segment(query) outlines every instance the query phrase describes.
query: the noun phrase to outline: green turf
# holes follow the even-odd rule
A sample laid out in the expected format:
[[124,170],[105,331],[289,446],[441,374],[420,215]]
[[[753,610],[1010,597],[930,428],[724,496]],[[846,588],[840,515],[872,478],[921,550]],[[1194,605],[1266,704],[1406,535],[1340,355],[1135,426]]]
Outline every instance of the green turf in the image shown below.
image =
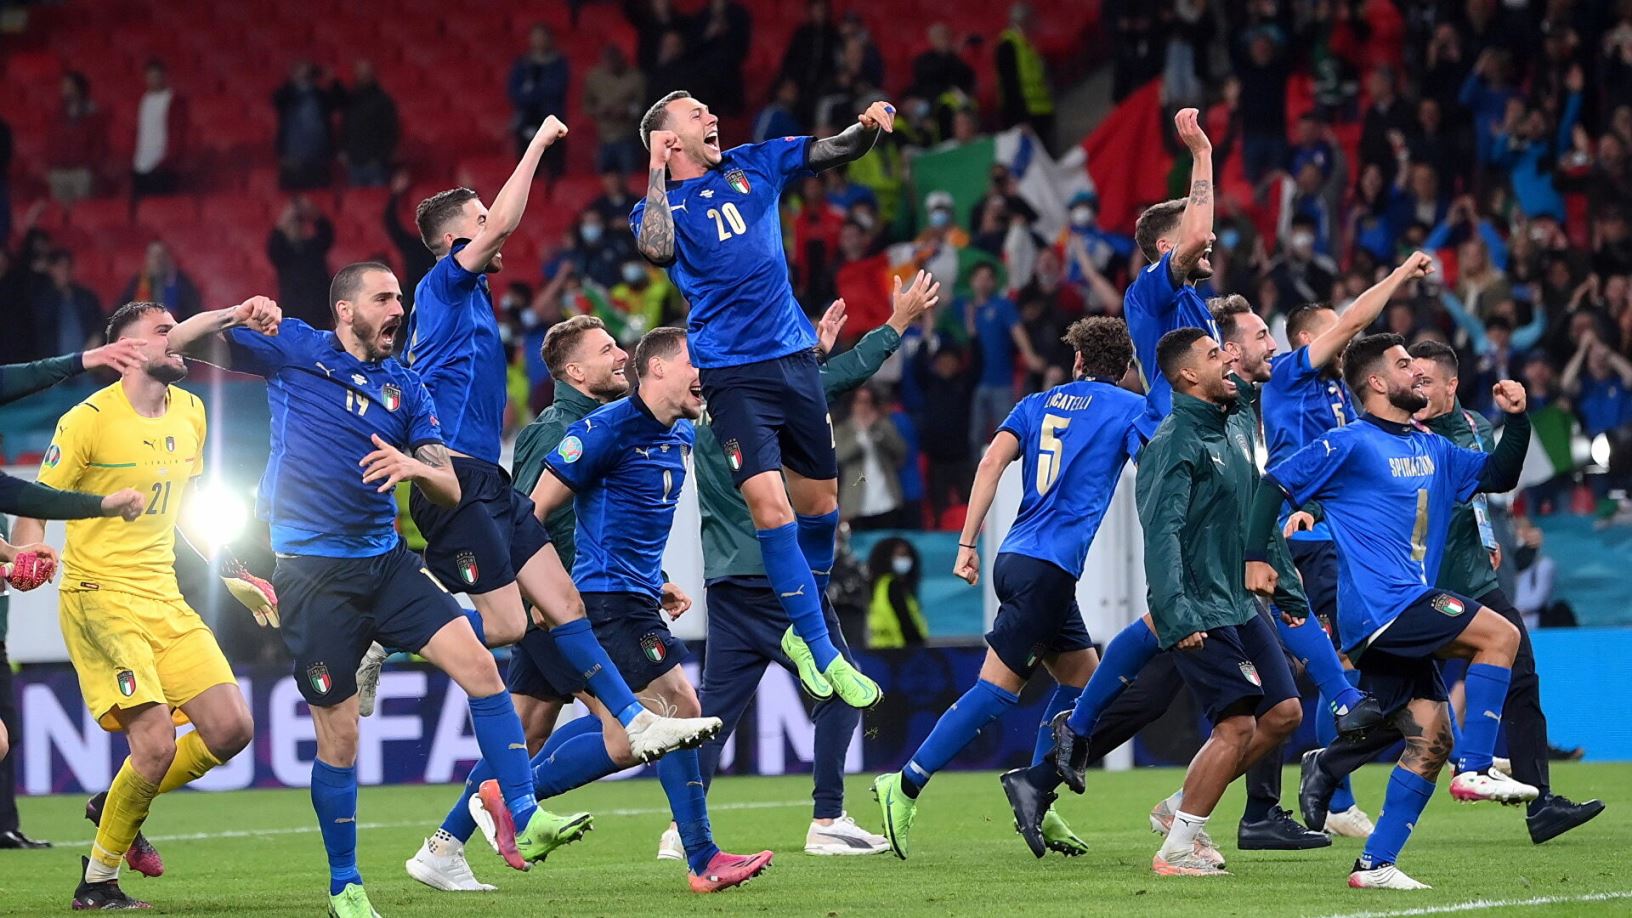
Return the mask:
[[[808,778],[724,778],[715,786],[713,824],[721,843],[734,852],[773,848],[778,858],[770,873],[743,889],[706,897],[689,893],[682,866],[654,859],[667,811],[657,781],[603,783],[554,801],[552,809],[596,811],[596,831],[525,876],[509,871],[478,838],[470,850],[477,875],[501,887],[495,894],[448,894],[422,887],[403,874],[402,862],[437,825],[451,798],[448,787],[364,788],[361,799],[360,864],[375,906],[384,916],[523,915],[617,916],[766,913],[824,917],[967,914],[996,918],[1041,915],[1324,915],[1453,905],[1474,900],[1514,900],[1632,892],[1626,853],[1632,849],[1632,765],[1563,765],[1553,772],[1557,788],[1577,798],[1600,796],[1612,805],[1596,822],[1539,848],[1529,844],[1520,812],[1491,805],[1459,806],[1441,788],[1402,859],[1407,872],[1436,888],[1419,894],[1348,890],[1343,882],[1360,842],[1342,838],[1332,848],[1304,853],[1237,853],[1232,842],[1242,793],[1232,788],[1211,827],[1235,875],[1216,879],[1156,878],[1148,867],[1157,844],[1144,814],[1180,780],[1175,769],[1090,775],[1089,795],[1064,799],[1062,811],[1093,849],[1086,858],[1034,860],[1014,832],[998,783],[990,773],[948,773],[937,778],[924,794],[908,863],[890,857],[815,858],[801,853],[808,816]],[[146,827],[166,857],[167,875],[157,880],[132,877],[124,886],[170,915],[321,915],[326,905],[326,869],[305,791],[249,791],[226,794],[182,793],[159,801]],[[35,835],[75,842],[42,852],[0,852],[0,914],[33,914],[66,911],[90,827],[81,817],[81,798],[23,799],[23,826]],[[1632,898],[1501,909],[1500,914],[1632,914]],[[876,827],[879,813],[868,792],[869,775],[850,779],[850,811],[862,824]],[[1388,771],[1373,765],[1357,776],[1359,797],[1375,817]],[[1297,775],[1287,771],[1288,801]]]

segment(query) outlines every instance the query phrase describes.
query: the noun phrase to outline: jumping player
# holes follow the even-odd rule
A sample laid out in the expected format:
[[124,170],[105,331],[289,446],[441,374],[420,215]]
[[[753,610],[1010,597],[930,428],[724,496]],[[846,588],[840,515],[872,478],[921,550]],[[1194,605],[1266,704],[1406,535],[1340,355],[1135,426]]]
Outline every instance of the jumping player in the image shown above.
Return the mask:
[[[697,425],[696,469],[708,611],[708,651],[704,662],[701,690],[703,712],[723,719],[722,732],[701,748],[701,763],[705,784],[713,779],[725,742],[745,712],[769,664],[795,669],[780,645],[789,621],[767,577],[747,505],[732,483],[728,459],[720,449],[710,422]],[[805,853],[820,856],[870,855],[889,849],[887,839],[859,827],[844,811],[843,761],[860,719],[857,710],[831,697],[814,707],[813,817],[806,834]],[[848,391],[868,380],[898,347],[903,333],[938,302],[939,284],[922,271],[904,291],[896,279],[892,313],[885,324],[863,336],[852,349],[827,360],[820,368],[821,381],[828,399]],[[823,350],[830,349],[845,319],[842,300],[835,303],[817,324]],[[829,635],[844,656],[850,653],[830,603],[823,602]],[[664,853],[677,856],[678,838],[665,835]]]
[[[689,608],[690,600],[661,574],[662,558],[684,482],[695,437],[692,422],[701,415],[702,401],[697,371],[690,363],[684,330],[661,327],[646,334],[637,346],[634,359],[638,385],[630,396],[602,407],[568,428],[566,436],[546,460],[547,470],[532,493],[538,515],[545,516],[570,501],[577,510],[578,547],[573,574],[599,638],[651,707],[696,718],[701,705],[680,664],[688,654],[685,644],[671,634],[660,610],[676,618]],[[745,883],[770,866],[771,851],[744,856],[724,853],[713,843],[697,751],[691,749],[669,753],[656,766],[684,846],[693,891],[714,892]],[[619,768],[599,742],[575,742],[535,770],[535,791],[542,800],[604,776]]]
[[[1022,458],[1023,495],[1018,515],[995,560],[991,576],[1000,604],[978,681],[942,717],[902,770],[878,777],[873,786],[882,811],[885,834],[898,858],[906,859],[919,796],[935,772],[945,767],[982,729],[1012,708],[1037,665],[1045,666],[1069,704],[1092,673],[1098,659],[1074,597],[1084,561],[1126,462],[1141,449],[1145,400],[1117,385],[1134,357],[1125,326],[1121,319],[1091,318],[1073,323],[1064,338],[1074,350],[1074,381],[1025,398],[1002,424],[978,467],[953,573],[973,585],[978,581],[980,563],[975,543],[1006,466]],[[1072,856],[1086,853],[1086,847],[1046,802],[1018,827],[1036,858],[1050,849]],[[1024,769],[1003,774],[1002,783],[1012,803],[1023,788]]]
[[[104,730],[124,732],[131,750],[107,791],[89,802],[86,814],[99,825],[74,898],[74,909],[136,907],[116,884],[121,859],[149,877],[163,873],[162,858],[139,834],[154,797],[185,785],[240,752],[252,740],[252,720],[233,673],[211,630],[183,599],[174,573],[176,529],[188,527],[187,490],[204,466],[205,410],[199,398],[174,385],[188,374],[184,359],[167,351],[168,335],[177,324],[162,304],[135,301],[119,308],[108,321],[107,339],[136,341],[142,360],[124,370],[119,381],[93,394],[62,417],[41,466],[39,482],[58,488],[126,489],[129,524],[89,519],[69,523],[64,553],[67,574],[59,597],[62,633],[88,706]],[[250,595],[264,626],[276,622],[276,599],[270,588],[225,557],[222,570],[237,580],[233,595]],[[262,327],[275,326],[277,315],[252,303],[224,312]],[[15,536],[24,543],[43,540],[44,524],[39,518],[18,518]],[[190,722],[196,729],[178,738],[175,727]],[[195,536],[188,539],[202,553],[209,545]]]
[[779,210],[781,192],[789,180],[857,160],[871,150],[881,131],[893,131],[895,108],[876,101],[848,128],[832,138],[787,137],[721,151],[718,118],[688,93],[678,90],[659,99],[641,119],[640,136],[650,153],[648,194],[634,208],[629,221],[640,251],[652,263],[664,268],[690,305],[687,328],[715,433],[754,522],[766,572],[792,624],[783,638],[784,651],[796,663],[804,689],[819,701],[835,694],[848,705],[865,709],[879,702],[880,688],[843,658],[829,636],[820,602],[834,561],[838,520],[837,467],[830,418],[820,379],[813,326],[794,296],[787,272]]
[[183,352],[201,354],[214,339],[226,338],[225,362],[231,369],[266,377],[272,417],[271,457],[259,489],[258,513],[267,520],[278,559],[273,581],[283,601],[284,635],[300,690],[311,709],[318,742],[312,777],[312,800],[328,857],[330,913],[338,918],[367,918],[373,914],[356,863],[358,704],[353,676],[364,651],[376,640],[420,654],[443,670],[467,693],[477,743],[499,776],[480,788],[507,863],[520,870],[589,828],[588,816],[557,817],[536,807],[522,732],[491,653],[483,646],[462,609],[405,545],[396,531],[395,485],[407,480],[445,507],[459,503],[460,490],[430,397],[417,375],[391,357],[403,316],[401,288],[387,265],[361,262],[338,271],[329,289],[336,332],[320,332],[297,320],[285,320],[273,336],[236,326],[233,315],[199,314],[172,332],[171,346]]
[[1492,754],[1520,640],[1519,630],[1497,613],[1468,598],[1430,585],[1440,570],[1453,505],[1478,493],[1508,491],[1517,484],[1530,434],[1523,387],[1505,379],[1493,387],[1495,402],[1508,415],[1505,435],[1492,453],[1462,449],[1444,437],[1414,429],[1410,417],[1428,404],[1401,337],[1382,333],[1356,339],[1343,353],[1344,380],[1365,411],[1358,423],[1332,430],[1269,468],[1249,516],[1248,568],[1259,568],[1282,499],[1297,507],[1318,499],[1338,548],[1341,648],[1359,665],[1361,681],[1406,740],[1405,750],[1389,781],[1381,815],[1349,877],[1349,886],[1401,889],[1427,888],[1398,870],[1396,860],[1432,794],[1438,774],[1453,749],[1446,696],[1435,657],[1468,659],[1467,706],[1470,715],[1450,793],[1459,800],[1517,803],[1536,799],[1538,790],[1492,768]]

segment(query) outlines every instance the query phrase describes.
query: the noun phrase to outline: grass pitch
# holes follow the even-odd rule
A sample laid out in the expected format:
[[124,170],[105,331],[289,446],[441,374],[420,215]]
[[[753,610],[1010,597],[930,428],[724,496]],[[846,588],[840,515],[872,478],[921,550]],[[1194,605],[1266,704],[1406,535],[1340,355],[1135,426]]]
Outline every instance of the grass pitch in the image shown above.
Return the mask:
[[[455,791],[446,785],[362,789],[358,861],[376,908],[385,916],[532,915],[609,916],[778,914],[843,918],[879,915],[1092,915],[1231,916],[1435,914],[1476,910],[1508,915],[1632,915],[1632,765],[1572,764],[1554,768],[1554,786],[1575,799],[1602,797],[1610,809],[1589,825],[1540,847],[1530,845],[1520,811],[1492,805],[1458,806],[1441,787],[1401,859],[1409,874],[1436,887],[1420,894],[1348,890],[1344,878],[1361,844],[1348,838],[1313,852],[1237,852],[1232,840],[1243,797],[1237,783],[1208,826],[1230,862],[1232,876],[1208,879],[1156,878],[1148,866],[1159,841],[1148,831],[1146,812],[1182,779],[1172,768],[1090,775],[1087,796],[1063,798],[1060,810],[1093,850],[1086,858],[1034,860],[1015,833],[999,786],[992,773],[947,773],[936,778],[922,798],[908,862],[889,855],[820,859],[801,852],[809,815],[809,778],[721,778],[711,794],[714,833],[728,851],[776,850],[772,871],[744,888],[704,897],[688,891],[682,865],[654,860],[658,839],[668,817],[657,781],[603,782],[552,801],[551,810],[595,812],[596,831],[525,875],[508,870],[477,837],[468,850],[477,876],[501,888],[485,895],[438,893],[407,878],[401,864],[438,824]],[[244,791],[223,794],[183,793],[159,799],[145,829],[166,858],[166,875],[150,880],[126,873],[124,888],[169,915],[324,915],[328,872],[305,791]],[[24,830],[59,843],[52,851],[0,851],[0,915],[65,913],[91,833],[78,797],[22,799]],[[876,829],[879,819],[866,774],[849,778],[849,810],[858,822]],[[1356,776],[1357,796],[1375,818],[1389,770],[1371,765]],[[1286,770],[1286,803],[1293,802],[1297,773]]]

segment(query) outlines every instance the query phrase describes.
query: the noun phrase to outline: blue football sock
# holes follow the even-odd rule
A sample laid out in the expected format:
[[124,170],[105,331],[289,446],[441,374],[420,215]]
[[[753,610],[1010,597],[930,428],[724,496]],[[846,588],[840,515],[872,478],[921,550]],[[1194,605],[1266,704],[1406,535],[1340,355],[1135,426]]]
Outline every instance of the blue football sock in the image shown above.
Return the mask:
[[1384,863],[1394,863],[1433,794],[1435,783],[1396,765],[1389,779],[1382,811],[1364,848],[1360,864],[1369,869]]
[[672,814],[683,842],[691,872],[700,875],[705,872],[709,862],[719,851],[712,838],[706,804],[706,793],[702,783],[697,749],[674,751],[661,758],[657,765],[658,776],[669,802]]
[[610,711],[615,713],[620,723],[626,726],[644,709],[636,699],[620,672],[612,663],[597,639],[587,618],[580,618],[552,628],[550,632],[562,654],[572,666],[585,676],[591,693]]
[[356,822],[358,791],[354,767],[340,768],[313,759],[310,794],[329,864],[331,896],[339,894],[347,884],[362,884],[356,864],[357,827]]
[[1338,711],[1347,710],[1364,696],[1348,679],[1330,638],[1312,613],[1300,625],[1292,626],[1276,616],[1278,630],[1285,646],[1304,664],[1306,672],[1315,683],[1324,699]]
[[[588,733],[580,731],[550,750],[542,750],[533,760],[533,791],[537,800],[544,800],[582,786],[618,771],[619,767],[606,750],[604,735],[598,731]],[[580,718],[597,723],[596,718]]]
[[602,735],[602,723],[595,715],[577,717],[563,725],[556,726],[532,760],[534,766],[552,754],[568,741],[586,734]]
[[494,773],[515,823],[518,832],[525,828],[537,807],[532,791],[532,778],[522,725],[507,692],[468,700],[474,732],[484,760]]
[[[1337,738],[1335,719],[1329,705],[1322,704],[1317,706],[1315,717],[1316,744],[1320,747],[1330,746]],[[1328,813],[1342,813],[1357,804],[1352,791],[1350,776],[1346,775],[1340,781],[1328,804]],[[1357,684],[1360,673],[1354,669],[1345,673],[1351,684]]]
[[824,515],[796,515],[797,537],[799,547],[811,570],[819,591],[826,592],[836,555],[836,536],[840,513],[836,510]]
[[1106,646],[1104,655],[1092,677],[1079,696],[1068,722],[1071,729],[1079,736],[1088,736],[1100,715],[1121,693],[1137,674],[1161,650],[1156,637],[1143,618],[1138,618],[1119,632]]
[[1459,743],[1459,771],[1481,771],[1490,768],[1512,673],[1510,668],[1478,663],[1469,665],[1465,679],[1465,716]]
[[1079,687],[1060,684],[1045,704],[1031,762],[1034,766],[1042,763],[1054,744],[1051,722],[1058,713],[1073,708],[1083,689]]
[[479,611],[473,608],[466,608],[462,610],[465,616],[470,623],[479,641],[486,647],[485,626],[481,615]]
[[484,759],[477,762],[467,777],[461,795],[442,823],[441,829],[448,834],[461,842],[467,842],[477,828],[469,810],[469,801],[479,790],[481,783],[495,777],[493,770],[489,767]]
[[824,670],[839,655],[828,634],[819,592],[811,566],[801,548],[795,522],[774,529],[757,530],[763,560],[769,579],[792,623],[794,631],[808,646],[819,669]]
[[980,680],[945,712],[902,771],[904,791],[915,799],[934,774],[942,769],[988,724],[1000,716],[1018,702],[1018,696],[984,680]]

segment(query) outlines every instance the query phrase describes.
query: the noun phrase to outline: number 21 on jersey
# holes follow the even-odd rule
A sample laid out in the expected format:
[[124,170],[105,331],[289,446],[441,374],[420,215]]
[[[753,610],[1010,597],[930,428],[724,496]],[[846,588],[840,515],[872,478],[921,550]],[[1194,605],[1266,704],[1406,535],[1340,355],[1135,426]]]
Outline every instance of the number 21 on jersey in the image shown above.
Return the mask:
[[1037,494],[1041,496],[1049,490],[1058,478],[1063,466],[1063,444],[1058,435],[1070,425],[1070,418],[1050,414],[1044,416],[1040,430],[1038,452],[1038,462],[1035,485]]
[[707,216],[714,221],[718,235],[718,240],[723,242],[735,235],[739,236],[746,233],[746,223],[735,204],[731,202],[726,202],[719,208],[710,208],[707,212]]

